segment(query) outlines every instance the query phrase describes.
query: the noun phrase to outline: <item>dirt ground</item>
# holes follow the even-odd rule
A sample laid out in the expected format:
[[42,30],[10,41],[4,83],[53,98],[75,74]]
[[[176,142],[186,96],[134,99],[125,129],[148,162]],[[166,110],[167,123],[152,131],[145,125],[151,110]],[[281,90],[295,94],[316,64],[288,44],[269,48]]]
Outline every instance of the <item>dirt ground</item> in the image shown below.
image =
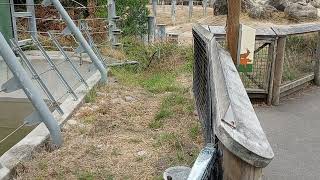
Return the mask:
[[[179,34],[179,41],[183,43],[188,43],[192,42],[192,24],[197,23],[204,25],[221,26],[225,26],[227,15],[221,15],[217,16],[213,15],[213,9],[209,7],[207,9],[207,16],[204,15],[204,11],[202,6],[194,6],[193,11],[193,15],[191,19],[189,19],[189,15],[188,6],[177,5],[176,18],[175,24],[171,16],[171,5],[159,5],[157,9],[157,24],[166,24],[167,26],[166,30],[171,33],[175,33]],[[277,25],[297,24],[298,22],[288,20],[283,12],[275,13],[270,18],[266,19],[255,19],[251,18],[246,14],[242,12],[240,19],[241,23],[254,27],[265,27]],[[303,23],[302,21],[298,23]]]
[[155,95],[144,90],[145,89],[127,87],[116,82],[113,82],[106,87],[100,88],[98,92],[97,102],[84,104],[67,123],[63,128],[64,145],[59,149],[51,152],[40,150],[34,154],[34,159],[22,163],[17,169],[17,179],[131,179],[161,179],[161,175],[165,169],[173,165],[185,165],[190,166],[202,146],[202,137],[199,133],[194,137],[190,137],[189,128],[195,125],[198,126],[197,116],[192,113],[186,116],[182,116],[178,119],[175,118],[166,120],[164,128],[155,130],[150,128],[149,124],[153,119],[159,108],[161,103],[161,99],[169,94],[163,94]]

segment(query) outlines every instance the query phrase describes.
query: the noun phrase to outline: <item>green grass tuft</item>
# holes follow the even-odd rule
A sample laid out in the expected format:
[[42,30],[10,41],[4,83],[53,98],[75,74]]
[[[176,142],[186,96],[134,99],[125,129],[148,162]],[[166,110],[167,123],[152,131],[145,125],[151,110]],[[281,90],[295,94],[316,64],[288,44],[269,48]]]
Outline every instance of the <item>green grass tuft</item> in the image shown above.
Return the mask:
[[94,87],[86,94],[85,99],[85,103],[91,103],[96,101],[97,95],[97,89],[98,88]]

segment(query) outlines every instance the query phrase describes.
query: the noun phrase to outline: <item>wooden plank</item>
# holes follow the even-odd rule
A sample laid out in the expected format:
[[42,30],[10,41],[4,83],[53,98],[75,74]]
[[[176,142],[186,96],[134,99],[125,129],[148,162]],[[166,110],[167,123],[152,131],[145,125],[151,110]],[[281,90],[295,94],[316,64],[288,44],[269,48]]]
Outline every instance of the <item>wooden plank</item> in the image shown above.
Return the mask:
[[312,81],[314,79],[314,75],[313,73],[308,75],[307,75],[299,79],[289,83],[282,85],[281,85],[280,89],[280,93],[285,93],[285,92],[295,88],[305,83]]
[[286,41],[286,37],[280,37],[277,42],[277,46],[275,64],[274,76],[273,85],[273,91],[272,104],[275,105],[279,105],[280,101],[280,88],[282,80],[283,69],[284,59],[285,47]]
[[268,57],[270,62],[271,62],[271,68],[269,72],[268,82],[269,83],[267,87],[268,87],[268,91],[267,104],[268,105],[270,106],[272,103],[273,89],[274,75],[275,69],[275,65],[276,53],[277,41],[275,41],[271,43],[269,47]]
[[272,28],[278,36],[293,35],[297,34],[301,34],[315,32],[320,31],[320,24],[310,23],[306,24],[288,25],[276,26],[272,27]]
[[[269,27],[257,27],[256,30],[256,36],[259,37],[275,37],[276,35],[274,31]],[[225,37],[226,33],[225,28],[224,26],[206,26],[210,31],[212,33],[216,36],[221,36]]]
[[241,0],[231,0],[233,1],[228,1],[228,6],[227,25],[227,46],[232,58],[234,63],[237,64],[237,56],[238,48],[239,36],[240,20]]

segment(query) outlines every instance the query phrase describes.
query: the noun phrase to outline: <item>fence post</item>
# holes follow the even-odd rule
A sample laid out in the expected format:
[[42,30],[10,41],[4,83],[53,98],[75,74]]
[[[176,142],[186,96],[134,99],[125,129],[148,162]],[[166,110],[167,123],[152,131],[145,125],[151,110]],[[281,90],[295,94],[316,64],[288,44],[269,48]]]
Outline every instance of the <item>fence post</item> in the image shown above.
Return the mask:
[[320,86],[320,32],[318,32],[317,39],[318,44],[317,42],[316,58],[314,70],[314,79],[315,85]]
[[269,60],[271,63],[271,67],[269,72],[269,76],[268,83],[270,83],[266,86],[270,88],[268,88],[267,105],[271,106],[270,105],[272,104],[273,90],[274,75],[275,67],[276,50],[277,44],[275,39],[274,41],[272,41],[269,47],[268,55]]
[[156,17],[157,15],[157,5],[158,1],[156,0],[152,0],[152,6],[153,16]]
[[189,0],[189,20],[191,21],[193,10],[193,0]]
[[232,153],[220,142],[219,147],[222,152],[223,156],[222,162],[223,174],[223,180],[261,180],[262,178],[262,168],[253,166],[253,165],[247,163]]
[[165,40],[166,36],[166,24],[160,24],[156,25],[158,26],[158,36],[161,42],[163,42]]
[[277,47],[276,51],[275,66],[274,74],[273,87],[273,91],[272,104],[275,105],[279,105],[280,101],[280,88],[282,80],[283,69],[284,59],[285,52],[286,38],[284,35],[283,37],[279,37],[277,41]]
[[149,43],[153,43],[154,42],[155,34],[155,17],[153,16],[148,16],[148,41]]
[[172,5],[171,10],[171,15],[173,23],[173,25],[175,25],[176,19],[176,4],[177,4],[176,0],[172,0],[172,2],[171,7]]
[[32,35],[36,37],[37,33],[36,20],[35,16],[34,1],[32,0],[26,0],[27,7],[27,11],[30,12],[31,12],[31,17],[32,18],[28,19],[29,25],[29,30],[30,30]]

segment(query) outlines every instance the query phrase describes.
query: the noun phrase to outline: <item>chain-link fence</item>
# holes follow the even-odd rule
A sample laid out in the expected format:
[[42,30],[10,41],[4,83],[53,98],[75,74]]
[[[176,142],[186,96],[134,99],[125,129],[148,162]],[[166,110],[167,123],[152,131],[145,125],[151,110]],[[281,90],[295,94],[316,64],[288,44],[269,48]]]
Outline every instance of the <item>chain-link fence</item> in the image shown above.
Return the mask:
[[[271,68],[272,58],[269,57],[272,56],[273,51],[273,47],[270,47],[272,42],[270,41],[260,40],[256,40],[253,64],[253,71],[251,72],[239,72],[242,82],[244,85],[246,89],[250,89],[263,90],[267,92],[269,87],[269,77]],[[221,39],[218,41],[220,45],[226,48],[226,43],[224,39]]]
[[283,69],[282,80],[282,84],[285,84],[301,78],[305,76],[314,72],[314,66],[316,58],[316,53],[318,37],[318,33],[306,33],[308,34],[292,35],[287,36],[285,49]]

